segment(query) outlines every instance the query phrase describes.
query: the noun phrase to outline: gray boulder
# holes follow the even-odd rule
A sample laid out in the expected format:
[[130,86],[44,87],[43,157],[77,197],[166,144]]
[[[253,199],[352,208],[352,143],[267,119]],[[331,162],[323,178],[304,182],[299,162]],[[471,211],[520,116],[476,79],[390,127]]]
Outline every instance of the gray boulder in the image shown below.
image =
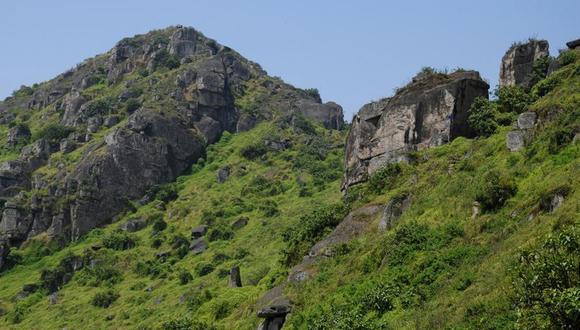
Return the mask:
[[206,225],[202,225],[192,229],[191,236],[191,237],[195,239],[199,238],[203,236],[207,233],[208,228]]
[[346,191],[349,186],[365,181],[379,169],[392,162],[406,161],[408,152],[441,145],[461,136],[470,137],[474,135],[467,122],[468,111],[475,97],[487,97],[489,86],[476,71],[454,72],[448,75],[436,74],[418,76],[408,85],[398,91],[395,96],[365,105],[355,116],[347,140],[345,160],[345,174],[341,190]]
[[514,44],[505,54],[502,59],[500,69],[499,86],[501,87],[518,85],[526,88],[530,88],[537,82],[533,77],[534,62],[545,57],[549,57],[549,43],[545,40],[529,40],[528,42],[521,44]]
[[572,50],[580,48],[580,39],[576,39],[571,41],[570,41],[566,43],[567,47]]
[[506,140],[506,145],[509,150],[513,152],[518,151],[525,147],[529,143],[531,142],[533,135],[533,128],[536,126],[537,116],[535,112],[524,112],[518,116],[517,120],[515,124],[515,129],[507,133]]
[[238,230],[244,227],[248,224],[249,218],[247,217],[240,217],[240,218],[233,222],[231,226],[233,230]]
[[30,129],[27,126],[23,125],[18,125],[14,127],[13,127],[9,130],[7,140],[7,144],[12,147],[13,147],[19,143],[26,143],[30,139],[31,135]]
[[282,329],[286,319],[287,314],[291,312],[291,305],[272,305],[262,309],[257,312],[257,317],[266,319],[258,326],[258,330],[278,330]]
[[219,183],[224,183],[228,178],[230,174],[230,167],[228,166],[224,166],[216,171],[217,181]]
[[134,232],[139,231],[143,229],[147,226],[147,222],[145,219],[141,218],[137,218],[135,219],[131,219],[124,223],[119,226],[120,229],[127,232]]
[[509,150],[513,152],[514,151],[518,151],[525,147],[525,134],[524,132],[519,130],[514,130],[516,131],[511,131],[507,133],[506,140],[506,145]]
[[230,274],[229,283],[229,287],[242,287],[241,277],[240,272],[240,268],[237,266],[236,266],[231,269]]
[[379,223],[378,228],[381,232],[392,228],[396,220],[402,215],[405,210],[410,204],[410,196],[406,194],[394,197],[387,204],[384,209],[383,214]]
[[201,253],[205,251],[207,249],[208,245],[206,241],[202,238],[198,238],[198,239],[193,240],[190,245],[189,248],[192,254],[196,255]]

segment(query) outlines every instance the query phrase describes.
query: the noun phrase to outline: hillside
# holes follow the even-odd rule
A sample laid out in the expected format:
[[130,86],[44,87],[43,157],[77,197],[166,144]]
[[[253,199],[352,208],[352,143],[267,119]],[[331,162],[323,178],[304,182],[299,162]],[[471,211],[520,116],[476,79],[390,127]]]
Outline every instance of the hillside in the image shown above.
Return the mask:
[[488,99],[489,84],[474,71],[441,72],[427,67],[391,97],[363,106],[350,125],[344,125],[340,105],[322,102],[316,89],[301,90],[268,75],[258,65],[190,28],[173,27],[125,39],[109,52],[86,61],[53,80],[19,90],[0,104],[0,192],[2,211],[0,226],[0,329],[280,329],[347,329],[456,329],[563,328],[580,325],[580,219],[579,214],[580,50],[569,50],[551,58],[544,43],[533,41],[511,47],[502,61],[502,86]]

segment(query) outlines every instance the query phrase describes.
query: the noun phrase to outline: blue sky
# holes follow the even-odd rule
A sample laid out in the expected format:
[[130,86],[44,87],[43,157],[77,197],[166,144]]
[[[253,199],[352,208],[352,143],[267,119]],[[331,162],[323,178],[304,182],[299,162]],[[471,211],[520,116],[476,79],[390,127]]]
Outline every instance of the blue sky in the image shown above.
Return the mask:
[[421,1],[387,1],[359,0],[355,1],[307,0],[276,1],[258,0],[185,1],[157,0],[44,1],[15,0],[1,2],[0,8],[0,98],[7,96],[21,85],[47,80],[87,58],[108,50],[121,38],[176,24],[193,26],[208,36],[235,49],[248,58],[259,63],[272,75],[276,75],[299,87],[317,87],[323,99],[336,101],[344,107],[347,120],[366,102],[390,95],[395,87],[403,85],[423,66],[452,69],[456,67],[476,69],[495,87],[501,56],[513,41],[536,37],[549,40],[552,55],[565,46],[565,42],[580,37],[580,0],[557,0]]

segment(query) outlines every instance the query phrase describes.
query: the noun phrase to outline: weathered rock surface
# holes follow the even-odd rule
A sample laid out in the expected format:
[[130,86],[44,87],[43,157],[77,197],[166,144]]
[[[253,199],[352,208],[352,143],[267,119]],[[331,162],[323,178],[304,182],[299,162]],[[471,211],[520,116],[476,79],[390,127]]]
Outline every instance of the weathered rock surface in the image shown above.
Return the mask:
[[344,192],[351,185],[365,181],[377,170],[389,163],[407,160],[407,155],[411,151],[437,146],[448,142],[459,136],[472,137],[473,133],[467,123],[467,113],[474,99],[479,96],[487,97],[489,85],[481,79],[478,73],[473,71],[451,73],[450,75],[436,74],[417,76],[409,85],[398,91],[394,97],[364,105],[354,118],[347,142],[345,160],[345,174],[342,187]]
[[288,305],[273,305],[262,309],[257,312],[257,317],[266,319],[258,326],[258,330],[280,330],[285,322],[287,314],[291,313],[291,307]]
[[580,38],[567,42],[566,44],[569,49],[575,49],[580,48]]
[[231,269],[230,274],[229,283],[229,287],[242,287],[242,284],[240,272],[240,268],[237,266],[236,266]]
[[224,166],[226,167],[221,168],[216,171],[217,182],[220,183],[224,183],[228,178],[230,174],[230,167],[228,166]]
[[190,250],[194,255],[199,254],[203,252],[207,249],[208,245],[204,238],[199,238],[192,241],[189,247]]
[[411,199],[409,195],[405,194],[406,195],[397,196],[393,198],[388,202],[383,211],[383,214],[379,223],[378,228],[381,232],[392,228],[396,220],[402,215],[404,211],[410,204]]
[[146,220],[141,218],[136,218],[138,219],[131,219],[124,223],[119,226],[120,229],[127,232],[134,232],[139,231],[143,229],[147,226],[147,224]]
[[506,138],[506,144],[507,148],[511,151],[518,151],[525,147],[529,143],[533,137],[533,128],[535,127],[537,116],[535,112],[524,112],[519,115],[512,131],[508,132]]
[[518,85],[527,88],[531,88],[536,82],[533,75],[534,62],[542,58],[549,56],[549,43],[545,40],[529,40],[528,42],[521,44],[516,44],[511,47],[502,58],[500,69],[500,73],[499,86],[501,87]]

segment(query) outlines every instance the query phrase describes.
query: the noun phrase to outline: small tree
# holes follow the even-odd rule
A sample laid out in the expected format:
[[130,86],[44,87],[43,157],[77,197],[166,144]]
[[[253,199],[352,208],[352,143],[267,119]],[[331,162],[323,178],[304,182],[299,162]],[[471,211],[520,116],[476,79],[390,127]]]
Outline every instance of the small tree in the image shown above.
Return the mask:
[[523,251],[520,255],[515,274],[514,286],[516,290],[516,303],[519,313],[518,323],[524,328],[580,329],[580,235],[577,229],[572,227],[556,234],[551,235],[535,248]]
[[468,124],[475,132],[478,136],[482,136],[486,137],[491,135],[496,132],[498,124],[496,117],[497,110],[495,104],[491,102],[485,97],[477,97],[474,101],[469,110],[468,115]]

